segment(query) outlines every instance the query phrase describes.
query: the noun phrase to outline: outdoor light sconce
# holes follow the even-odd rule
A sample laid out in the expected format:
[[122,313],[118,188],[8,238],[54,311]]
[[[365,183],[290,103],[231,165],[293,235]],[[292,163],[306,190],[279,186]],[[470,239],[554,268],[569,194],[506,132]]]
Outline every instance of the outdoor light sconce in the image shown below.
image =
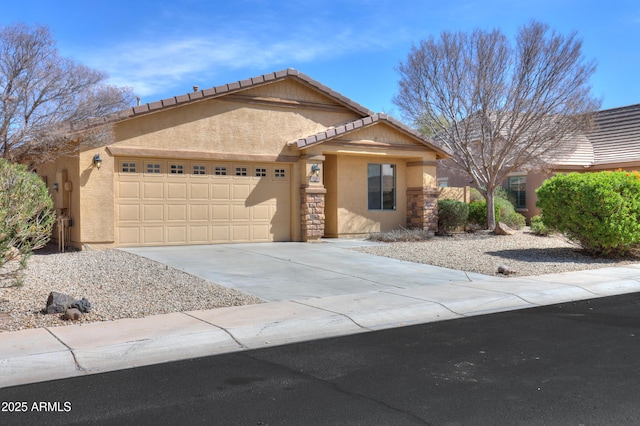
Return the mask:
[[313,164],[311,168],[311,182],[319,182],[319,180],[320,166],[317,164]]
[[100,168],[102,164],[102,160],[100,156],[100,154],[95,154],[93,158],[93,163],[97,169],[101,169]]
[[58,183],[53,183],[52,185],[53,191],[54,189],[57,193],[59,189],[59,187]]

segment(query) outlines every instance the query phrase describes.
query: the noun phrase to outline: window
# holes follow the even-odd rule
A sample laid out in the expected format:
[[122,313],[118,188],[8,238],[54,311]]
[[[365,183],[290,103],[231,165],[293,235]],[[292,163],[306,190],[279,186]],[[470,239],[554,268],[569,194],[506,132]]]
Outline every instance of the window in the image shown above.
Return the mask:
[[258,177],[266,177],[267,175],[267,170],[264,168],[256,168],[255,171],[255,176]]
[[245,167],[236,167],[235,170],[235,175],[238,176],[247,176],[247,168]]
[[526,209],[526,176],[513,176],[508,178],[508,189],[515,197],[515,209]]
[[123,162],[122,164],[121,171],[124,173],[136,173],[136,163],[134,162]]
[[161,173],[160,164],[154,163],[147,163],[146,166],[146,173],[157,174]]
[[282,179],[286,177],[285,173],[285,169],[275,169],[274,172],[274,177],[280,179]]
[[437,178],[437,186],[440,187],[448,187],[448,177],[443,177],[445,178]]
[[227,174],[227,168],[224,166],[215,166],[214,173],[217,176],[226,176]]
[[203,165],[193,165],[193,174],[196,175],[205,175],[205,166]]
[[396,210],[396,166],[392,164],[368,164],[368,208],[371,210]]
[[170,173],[173,174],[182,174],[184,173],[184,169],[183,165],[179,164],[171,164],[170,167]]

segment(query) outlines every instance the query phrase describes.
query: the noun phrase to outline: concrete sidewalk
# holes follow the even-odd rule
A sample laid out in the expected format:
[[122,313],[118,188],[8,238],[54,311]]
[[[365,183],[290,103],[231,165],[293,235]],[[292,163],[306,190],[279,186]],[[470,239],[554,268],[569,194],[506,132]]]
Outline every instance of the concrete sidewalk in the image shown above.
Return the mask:
[[[339,281],[330,293],[279,300],[275,292],[270,295],[275,300],[264,304],[177,313],[133,319],[0,333],[0,387],[92,374],[152,364],[232,352],[395,327],[533,307],[640,291],[640,265],[517,278],[503,278],[439,269],[434,271],[433,277],[412,284],[418,265],[410,262],[390,263],[394,271],[380,272],[381,258],[365,255],[377,266],[376,281],[368,281],[360,276],[370,273],[371,267],[364,265],[359,274],[352,270],[340,273],[327,269],[324,282]],[[380,274],[394,277],[393,285],[385,283]],[[303,260],[297,258],[290,266],[295,269]],[[252,295],[265,286],[265,282],[253,288]],[[304,281],[307,277],[294,274],[297,282]],[[398,274],[402,274],[407,280],[398,280]],[[349,275],[354,286],[349,288]],[[277,254],[286,257],[295,253]]]

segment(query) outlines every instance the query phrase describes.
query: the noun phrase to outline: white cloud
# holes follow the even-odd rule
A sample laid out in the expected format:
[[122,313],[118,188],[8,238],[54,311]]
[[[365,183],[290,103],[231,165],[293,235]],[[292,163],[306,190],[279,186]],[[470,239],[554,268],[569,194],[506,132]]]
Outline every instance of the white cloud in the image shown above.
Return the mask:
[[309,62],[338,57],[365,50],[384,49],[392,38],[387,31],[383,40],[381,35],[343,29],[338,33],[306,31],[292,31],[283,36],[263,28],[254,35],[220,31],[225,35],[215,34],[175,37],[161,40],[149,37],[145,40],[123,43],[82,55],[82,62],[92,67],[105,71],[109,74],[111,84],[132,87],[139,96],[150,97],[173,88],[178,88],[176,93],[184,93],[194,84],[202,83],[203,79],[209,81],[214,75],[237,69],[277,69],[294,63]]

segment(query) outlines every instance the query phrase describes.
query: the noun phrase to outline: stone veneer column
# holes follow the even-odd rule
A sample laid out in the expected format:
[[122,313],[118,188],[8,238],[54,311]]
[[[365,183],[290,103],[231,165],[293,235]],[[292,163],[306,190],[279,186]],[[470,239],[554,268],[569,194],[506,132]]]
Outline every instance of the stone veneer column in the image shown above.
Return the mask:
[[411,229],[418,229],[429,230],[435,232],[437,231],[438,218],[437,205],[438,196],[439,192],[437,188],[407,188],[407,226]]
[[300,188],[301,202],[301,235],[303,241],[312,241],[319,240],[324,236],[325,222],[325,199],[326,189],[322,187],[310,186]]

